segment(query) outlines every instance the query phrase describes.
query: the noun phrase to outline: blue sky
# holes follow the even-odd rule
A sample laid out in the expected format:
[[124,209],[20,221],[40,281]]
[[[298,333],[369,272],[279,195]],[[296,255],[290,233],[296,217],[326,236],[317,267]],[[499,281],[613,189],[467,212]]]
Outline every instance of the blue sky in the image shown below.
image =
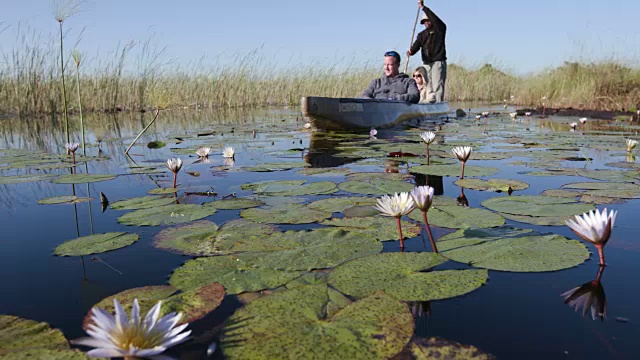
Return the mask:
[[[140,43],[148,39],[159,48],[167,47],[162,61],[185,67],[201,59],[209,67],[230,61],[257,49],[265,61],[281,69],[300,65],[318,66],[377,63],[386,50],[395,49],[404,53],[409,46],[411,32],[417,9],[417,0],[378,1],[293,1],[277,0],[257,2],[208,0],[86,0],[79,12],[65,22],[69,47],[77,41],[80,31],[84,30],[77,48],[87,55],[111,55],[118,45],[133,41]],[[448,24],[447,47],[449,62],[474,67],[488,62],[517,73],[532,72],[567,61],[613,58],[627,62],[637,61],[640,51],[640,3],[620,0],[603,1],[587,0],[488,1],[466,0],[451,1],[438,0],[425,3]],[[52,18],[52,0],[4,0],[0,21],[0,46],[5,53],[22,44],[15,35],[19,27],[36,31],[44,44],[57,34],[57,22]],[[414,56],[411,65],[418,66],[419,58]]]

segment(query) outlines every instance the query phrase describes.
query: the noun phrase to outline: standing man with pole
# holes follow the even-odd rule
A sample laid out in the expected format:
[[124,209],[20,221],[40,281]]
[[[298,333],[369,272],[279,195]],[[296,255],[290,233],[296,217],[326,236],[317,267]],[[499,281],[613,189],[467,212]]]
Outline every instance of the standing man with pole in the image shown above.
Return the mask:
[[436,15],[428,7],[424,6],[423,0],[419,0],[418,3],[420,9],[424,12],[420,23],[425,25],[426,29],[420,32],[411,47],[407,53],[408,58],[416,53],[421,49],[422,60],[428,76],[428,84],[435,95],[435,102],[440,102],[444,101],[446,74],[446,49],[445,45],[446,29],[445,23]]

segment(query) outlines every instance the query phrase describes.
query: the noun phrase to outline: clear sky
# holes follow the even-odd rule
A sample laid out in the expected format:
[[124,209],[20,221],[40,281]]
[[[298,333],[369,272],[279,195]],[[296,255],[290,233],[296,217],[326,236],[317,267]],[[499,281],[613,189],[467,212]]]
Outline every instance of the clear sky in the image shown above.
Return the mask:
[[[417,0],[380,0],[358,1],[336,0],[313,1],[275,0],[254,2],[233,0],[86,0],[80,11],[65,22],[69,47],[76,42],[83,31],[77,48],[87,55],[111,56],[118,45],[133,41],[139,44],[148,39],[159,48],[167,48],[162,60],[184,68],[202,59],[206,65],[220,64],[257,49],[263,58],[280,68],[303,65],[343,65],[381,62],[381,54],[390,49],[399,50],[403,55],[408,47],[417,9]],[[613,58],[637,64],[640,47],[640,1],[618,0],[542,0],[530,1],[484,0],[436,0],[425,2],[448,25],[447,48],[449,62],[470,66],[477,66],[487,62],[518,73],[535,71],[567,61]],[[52,18],[52,0],[3,0],[0,15],[0,47],[4,53],[23,45],[16,37],[17,28],[28,29],[39,34],[43,43],[55,41],[57,22]],[[413,58],[411,65],[419,65],[419,56]],[[424,28],[418,23],[418,31]]]

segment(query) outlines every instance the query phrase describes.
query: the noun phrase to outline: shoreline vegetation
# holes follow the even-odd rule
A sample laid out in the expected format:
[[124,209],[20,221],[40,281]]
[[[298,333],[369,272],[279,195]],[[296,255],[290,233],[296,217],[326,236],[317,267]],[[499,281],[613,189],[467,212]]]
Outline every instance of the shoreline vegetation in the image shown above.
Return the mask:
[[[70,56],[65,56],[65,87],[67,94],[73,94],[73,89],[82,88],[82,109],[85,113],[96,112],[136,112],[170,108],[210,109],[273,106],[298,106],[301,96],[357,97],[373,78],[380,77],[381,69],[378,65],[329,64],[325,66],[313,65],[299,65],[291,69],[276,70],[255,50],[245,55],[236,55],[228,65],[216,67],[196,64],[185,69],[177,69],[169,62],[163,62],[164,50],[156,48],[147,41],[139,45],[139,55],[132,55],[133,44],[122,45],[109,60],[83,61],[83,65],[76,70]],[[445,98],[451,102],[466,102],[505,103],[511,106],[534,108],[567,108],[611,112],[636,112],[640,103],[640,68],[612,59],[595,62],[566,62],[560,66],[527,75],[515,75],[489,64],[474,68],[468,68],[454,64],[448,64],[447,93]],[[22,47],[9,52],[0,48],[0,118],[21,118],[38,117],[64,113],[63,80],[60,69],[59,52],[51,42],[48,47],[29,45],[35,42],[24,36],[19,39]],[[71,113],[77,113],[80,108],[77,99],[69,95],[66,100]],[[76,78],[76,71],[83,74]]]

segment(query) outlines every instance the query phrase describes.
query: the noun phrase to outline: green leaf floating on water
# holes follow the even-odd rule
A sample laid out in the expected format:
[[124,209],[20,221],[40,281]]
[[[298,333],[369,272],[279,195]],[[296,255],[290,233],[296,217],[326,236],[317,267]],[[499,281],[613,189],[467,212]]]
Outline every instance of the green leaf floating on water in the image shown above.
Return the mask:
[[[455,205],[444,205],[429,209],[427,213],[427,218],[430,225],[447,228],[456,229],[475,227],[478,228],[487,228],[501,226],[506,222],[502,216],[494,212],[485,209],[477,208],[473,208]],[[423,219],[422,212],[418,209],[414,209],[408,216],[419,223],[423,223]]]
[[349,181],[343,182],[338,185],[338,189],[348,192],[362,194],[383,195],[411,191],[414,187],[412,184],[398,180],[392,180],[377,178],[369,178],[371,179],[360,181]]
[[118,218],[118,222],[126,225],[137,226],[147,226],[170,225],[190,222],[201,219],[214,214],[216,210],[214,208],[191,204],[172,204],[153,208],[137,210],[123,215]]
[[277,171],[288,170],[296,168],[302,168],[311,166],[305,162],[282,162],[280,163],[266,163],[258,164],[254,166],[247,167],[243,167],[242,170],[252,172],[268,172]]
[[464,360],[492,360],[496,358],[492,355],[484,352],[473,346],[461,344],[456,342],[437,337],[430,338],[415,338],[406,346],[402,352],[392,358],[392,360],[430,360],[441,359]]
[[242,210],[239,215],[248,220],[260,223],[283,224],[305,224],[317,222],[331,217],[331,213],[311,209],[302,204],[286,204],[288,205],[266,208],[254,208]]
[[[61,331],[56,329],[52,329],[47,323],[30,320],[8,315],[0,315],[0,358],[9,353],[36,349],[59,350],[69,349],[69,345],[65,337]],[[16,353],[12,358],[19,358]]]
[[311,176],[318,175],[326,177],[331,176],[343,176],[351,172],[351,170],[346,168],[304,168],[296,171],[297,174]]
[[175,203],[175,199],[170,197],[166,197],[164,198],[156,196],[143,196],[114,202],[110,204],[110,208],[118,210],[133,210],[151,208],[158,207],[170,204]]
[[594,205],[578,203],[571,199],[541,196],[510,196],[506,197],[496,197],[488,199],[482,202],[483,206],[492,210],[513,215],[551,217],[566,218],[570,216],[580,214],[595,209]]
[[31,174],[27,175],[4,176],[0,176],[0,184],[15,184],[20,183],[35,182],[39,181],[48,180],[55,177],[57,175],[49,174]]
[[114,179],[118,176],[117,175],[105,174],[66,174],[68,175],[63,175],[51,180],[52,183],[61,184],[70,184],[89,183],[106,181]]
[[250,184],[246,184],[240,187],[244,190],[251,189],[257,193],[272,196],[293,196],[316,195],[330,194],[338,191],[335,183],[326,181],[320,182],[316,182],[305,184],[305,181],[297,181],[276,181]]
[[403,301],[421,301],[445,299],[466,294],[480,287],[487,281],[488,271],[483,269],[462,270],[426,271],[447,261],[445,257],[432,253],[382,253],[349,261],[338,266],[329,274],[329,285],[345,294],[358,298],[367,296],[381,290]]
[[332,197],[324,199],[317,200],[306,205],[311,209],[329,212],[342,212],[346,209],[356,206],[373,205],[377,204],[376,198],[370,197]]
[[43,349],[29,349],[24,351],[11,352],[4,354],[0,351],[0,358],[4,360],[78,360],[101,359],[105,358],[91,358],[81,351],[77,350],[65,350]]
[[334,315],[326,318],[326,309],[330,307],[331,299],[327,287],[322,285],[304,286],[271,294],[254,301],[234,313],[222,331],[221,346],[225,357],[231,359],[271,359],[282,358],[284,353],[287,358],[339,360],[350,359],[387,359],[400,352],[410,340],[413,333],[414,320],[407,306],[390,296],[383,293],[377,293],[347,305]]
[[94,198],[88,197],[79,197],[72,195],[67,196],[59,196],[46,198],[38,200],[37,203],[40,204],[50,205],[55,204],[71,204],[91,201]]
[[241,254],[237,255],[231,255],[199,258],[187,261],[184,265],[174,271],[168,283],[182,290],[190,290],[216,281],[223,285],[228,294],[237,294],[243,292],[256,291],[274,288],[285,284],[303,274],[305,271],[288,271],[260,268],[255,265],[259,263],[261,254]]
[[271,225],[260,224],[239,219],[230,221],[219,227],[213,222],[206,220],[202,220],[176,227],[164,229],[154,236],[154,246],[159,248],[186,255],[199,256],[205,256],[229,254],[229,251],[222,250],[219,246],[220,242],[227,243],[242,240],[246,238],[254,236],[264,238],[277,231],[276,227]]
[[150,149],[158,149],[166,146],[166,143],[161,141],[152,141],[148,143],[147,146]]
[[[113,315],[115,311],[112,299],[117,298],[120,303],[129,315],[132,308],[134,299],[138,299],[141,314],[146,314],[159,300],[163,301],[160,311],[160,317],[173,312],[180,313],[184,316],[180,319],[179,324],[188,323],[195,321],[201,318],[218,307],[221,303],[225,295],[224,287],[218,283],[212,283],[189,291],[181,292],[176,288],[168,285],[148,286],[130,289],[123,291],[105,298],[93,306],[95,308],[101,308]],[[90,310],[85,316],[83,322],[83,328],[86,330],[91,322],[92,313]]]
[[139,238],[138,234],[127,233],[123,232],[108,232],[110,233],[97,234],[81,237],[67,241],[60,245],[54,250],[54,254],[60,256],[80,256],[101,253],[125,247],[130,245],[137,241]]
[[482,268],[504,271],[517,272],[540,272],[561,270],[579,265],[589,258],[589,252],[583,244],[574,240],[570,240],[558,235],[541,235],[530,230],[502,227],[490,229],[466,229],[445,235],[438,240],[438,249],[442,255],[452,260]]
[[588,190],[580,194],[586,195],[599,196],[603,197],[629,199],[640,198],[640,185],[631,183],[603,182],[582,182],[580,183],[574,183],[566,184],[561,187],[564,189],[571,189]]
[[265,204],[261,201],[256,199],[240,198],[235,198],[231,198],[225,199],[209,202],[203,204],[204,207],[211,207],[215,209],[222,210],[234,210],[250,208],[257,207]]
[[510,187],[513,191],[522,190],[528,188],[529,184],[517,180],[499,179],[490,179],[486,180],[478,179],[462,179],[455,181],[455,184],[461,187],[476,190],[484,191],[503,192],[507,192]]
[[346,179],[350,181],[367,181],[371,179],[399,180],[400,181],[404,180],[408,180],[413,177],[410,175],[399,173],[372,172],[357,172],[347,175]]
[[[411,167],[410,171],[416,173],[441,176],[461,176],[461,164],[453,164],[451,165],[423,165]],[[465,177],[487,176],[491,176],[495,174],[499,171],[497,168],[476,166],[467,164],[465,167]]]
[[160,195],[173,194],[177,192],[179,190],[178,189],[171,187],[167,187],[169,188],[155,188],[148,191],[147,193],[153,195]]
[[632,181],[636,181],[640,180],[640,172],[625,170],[579,170],[577,174],[584,177],[592,179],[604,181],[625,182]]
[[[398,233],[396,221],[393,217],[376,216],[372,217],[361,217],[339,218],[334,218],[320,222],[320,224],[338,227],[344,230],[361,233],[380,241],[387,241],[398,240]],[[402,220],[401,223],[404,238],[411,238],[420,234],[421,230],[421,226],[407,221]]]

